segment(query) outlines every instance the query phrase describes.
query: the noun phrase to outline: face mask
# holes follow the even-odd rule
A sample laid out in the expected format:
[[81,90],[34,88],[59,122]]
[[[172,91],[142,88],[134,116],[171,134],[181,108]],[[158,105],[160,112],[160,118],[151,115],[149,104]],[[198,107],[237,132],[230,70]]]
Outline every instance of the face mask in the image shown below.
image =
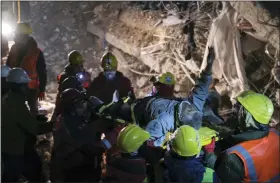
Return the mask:
[[110,81],[114,80],[116,75],[116,71],[105,71],[104,74],[105,78]]

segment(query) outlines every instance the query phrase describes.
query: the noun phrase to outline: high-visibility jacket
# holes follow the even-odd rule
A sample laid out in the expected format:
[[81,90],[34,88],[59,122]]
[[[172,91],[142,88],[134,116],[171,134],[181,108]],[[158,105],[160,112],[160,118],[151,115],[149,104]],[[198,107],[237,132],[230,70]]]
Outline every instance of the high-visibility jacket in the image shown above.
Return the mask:
[[245,176],[243,181],[247,183],[252,182],[280,182],[280,168],[279,161],[280,163],[279,143],[279,139],[280,133],[275,129],[271,129],[268,136],[264,138],[255,140],[246,141],[239,144],[227,150],[227,154],[236,154],[242,161],[244,166],[245,172]]
[[11,68],[15,67],[19,67],[26,71],[26,72],[31,80],[28,85],[30,89],[37,89],[39,86],[39,79],[37,71],[37,62],[39,55],[41,51],[39,48],[29,48],[27,52],[21,61],[18,64],[17,58],[20,50],[19,49],[16,45],[13,45],[10,52],[9,57],[9,65]]

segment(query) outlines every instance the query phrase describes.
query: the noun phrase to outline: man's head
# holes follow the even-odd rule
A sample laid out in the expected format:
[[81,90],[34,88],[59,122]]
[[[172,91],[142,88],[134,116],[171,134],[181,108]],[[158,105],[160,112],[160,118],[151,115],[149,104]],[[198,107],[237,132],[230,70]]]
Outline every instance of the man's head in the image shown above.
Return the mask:
[[71,51],[68,55],[68,60],[70,64],[70,65],[74,67],[76,73],[81,72],[83,71],[83,67],[84,59],[82,55],[79,51],[75,50]]
[[73,110],[77,108],[77,106],[80,106],[81,100],[82,102],[85,98],[85,95],[81,92],[76,89],[72,88],[68,88],[62,92],[60,96],[61,102],[61,104],[66,111],[75,111]]
[[14,40],[16,44],[25,45],[26,45],[29,39],[29,35],[32,33],[32,29],[28,23],[18,23],[15,31],[15,36]]
[[201,144],[198,131],[192,127],[188,125],[183,125],[174,132],[175,136],[173,140],[172,138],[172,149],[174,152],[180,156],[185,157],[190,157],[195,156],[200,153],[201,148]]
[[131,153],[135,152],[150,138],[150,134],[146,131],[136,125],[132,124],[131,124],[126,127],[122,129],[118,136],[117,141],[117,145],[121,152],[126,153]]
[[71,76],[67,78],[59,85],[59,92],[62,92],[67,89],[72,88],[77,89],[79,91],[84,91],[84,89],[81,82],[74,76]]
[[169,72],[163,74],[158,77],[152,77],[150,81],[154,82],[153,83],[153,91],[152,89],[153,94],[155,94],[164,97],[172,97],[174,93],[175,82],[175,78],[173,74]]
[[10,70],[6,79],[7,82],[12,91],[23,94],[23,95],[27,95],[28,91],[29,91],[28,87],[28,83],[31,81],[29,77],[25,71],[23,69],[19,68],[14,68]]
[[114,80],[116,76],[116,72],[118,67],[118,62],[115,56],[115,54],[114,56],[111,52],[107,52],[102,56],[101,63],[101,67],[102,67],[104,71],[104,75],[106,78],[106,79],[110,81],[110,80]]
[[241,132],[252,129],[259,129],[257,130],[267,129],[272,116],[274,111],[274,107],[272,101],[266,96],[262,94],[256,93],[252,91],[243,91],[237,98],[237,102],[234,106],[234,112],[237,116],[238,126],[238,128]]

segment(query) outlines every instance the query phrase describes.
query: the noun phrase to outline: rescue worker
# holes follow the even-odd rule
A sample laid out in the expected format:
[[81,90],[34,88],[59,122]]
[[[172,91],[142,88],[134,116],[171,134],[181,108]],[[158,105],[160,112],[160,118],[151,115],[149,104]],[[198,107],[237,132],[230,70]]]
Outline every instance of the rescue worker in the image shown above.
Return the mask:
[[127,97],[130,92],[134,95],[133,89],[131,85],[131,81],[121,73],[122,72],[117,71],[118,66],[118,62],[116,57],[110,52],[106,52],[103,56],[101,60],[101,67],[105,70],[102,72],[94,79],[89,88],[88,93],[89,96],[95,96],[101,100],[106,104],[108,104],[111,102],[113,94],[116,90],[118,90],[120,98]]
[[25,70],[31,80],[28,84],[29,88],[27,99],[30,110],[32,115],[35,116],[38,114],[38,100],[45,100],[45,92],[47,81],[47,73],[45,61],[43,53],[38,47],[37,43],[34,38],[29,36],[32,32],[32,30],[28,23],[18,23],[15,32],[15,39],[14,37],[15,44],[12,46],[6,63],[10,68],[19,67]]
[[153,82],[153,86],[152,91],[148,96],[155,96],[166,97],[170,97],[168,98],[174,97],[174,93],[175,81],[175,77],[172,73],[168,72],[167,72],[157,77],[153,77],[149,80]]
[[64,70],[61,74],[57,76],[58,85],[59,85],[67,78],[71,76],[78,77],[78,79],[80,79],[83,84],[83,87],[87,89],[89,86],[90,81],[91,83],[91,77],[89,73],[85,71],[84,67],[83,66],[85,60],[80,52],[76,50],[72,50],[68,55],[68,61],[69,63],[65,66]]
[[204,107],[205,102],[208,96],[208,89],[212,79],[211,74],[212,66],[215,56],[214,49],[209,47],[209,53],[207,59],[207,65],[201,74],[201,75],[192,91],[192,95],[185,99],[167,99],[159,97],[154,96],[150,97],[146,97],[137,101],[130,106],[132,107],[123,106],[119,108],[119,111],[114,112],[117,114],[124,120],[131,121],[148,131],[151,135],[149,143],[155,146],[161,146],[165,138],[166,132],[174,132],[179,126],[184,125],[189,125],[193,127],[198,130],[201,126],[202,122],[202,111]]
[[9,67],[6,65],[2,65],[1,68],[1,96],[3,97],[5,93],[7,93],[9,89],[8,86],[6,82],[6,77],[7,77],[10,70],[11,70],[10,67]]
[[[117,141],[118,146],[123,153],[136,154],[141,157],[145,159],[150,164],[159,166],[156,175],[156,182],[203,182],[213,182],[213,170],[205,168],[202,163],[201,159],[199,157],[199,153],[201,149],[201,144],[199,136],[197,131],[193,128],[187,125],[184,125],[177,129],[173,136],[171,140],[171,150],[164,154],[165,150],[158,147],[153,147],[149,146],[148,141],[150,135],[148,132],[133,124],[131,124],[124,128],[119,134]],[[130,169],[136,169],[140,167],[132,166],[131,164]],[[164,161],[160,161],[161,158],[164,158]],[[127,169],[123,169],[123,173],[125,170],[127,173]],[[124,167],[123,165],[118,167]]]
[[112,160],[111,164],[108,168],[108,177],[114,180],[121,182],[139,182],[139,183],[144,181],[146,177],[146,160],[139,155],[137,151],[144,142],[148,140],[150,136],[148,132],[145,131],[136,125],[129,125],[122,129],[117,138],[117,145],[121,153],[121,157]]
[[[217,143],[217,147],[219,146],[223,152],[218,156],[216,161],[210,166],[214,167],[216,173],[221,182],[280,182],[280,168],[279,161],[280,163],[279,152],[279,132],[273,128],[269,128],[269,122],[272,116],[274,109],[272,102],[269,98],[262,94],[256,93],[252,91],[244,91],[237,98],[237,102],[234,106],[236,129],[235,134],[223,139]],[[210,152],[206,149],[206,153],[211,156],[215,156],[212,149]]]
[[94,123],[90,123],[96,119],[92,118],[93,114],[92,111],[95,111],[94,107],[103,103],[95,97],[86,98],[86,95],[76,89],[70,88],[62,92],[61,97],[61,103],[64,107],[60,119],[60,124],[54,133],[54,146],[51,163],[51,180],[55,182],[57,181],[68,182],[79,182],[83,181],[96,182],[100,181],[101,172],[99,156],[103,151],[104,149],[95,144],[100,144],[100,138],[98,138],[97,132],[95,126],[93,128]]
[[214,171],[209,168],[205,168],[202,163],[201,158],[200,160],[199,155],[201,148],[201,144],[199,136],[198,131],[188,125],[184,125],[176,130],[174,139],[172,139],[171,146],[171,150],[165,155],[164,160],[164,165],[165,169],[164,174],[164,182],[185,182],[192,183],[209,182],[213,182],[213,178]]
[[2,99],[1,107],[2,113],[1,128],[2,132],[2,136],[1,157],[5,168],[2,179],[3,182],[14,182],[18,181],[21,174],[23,173],[26,178],[30,181],[38,182],[41,181],[41,168],[42,170],[40,159],[35,150],[34,147],[26,146],[29,139],[36,135],[47,133],[52,131],[53,127],[53,122],[41,123],[34,118],[30,113],[25,103],[27,95],[29,91],[28,84],[31,80],[23,69],[19,68],[13,68],[9,73],[6,79],[9,85],[10,89],[6,95]]
[[60,114],[62,110],[63,106],[61,106],[60,101],[60,96],[63,91],[67,89],[72,88],[76,89],[82,92],[86,92],[86,91],[83,86],[81,81],[75,76],[71,76],[67,78],[59,85],[58,90],[58,92],[55,105],[55,108],[51,118],[53,121],[57,121],[57,119]]

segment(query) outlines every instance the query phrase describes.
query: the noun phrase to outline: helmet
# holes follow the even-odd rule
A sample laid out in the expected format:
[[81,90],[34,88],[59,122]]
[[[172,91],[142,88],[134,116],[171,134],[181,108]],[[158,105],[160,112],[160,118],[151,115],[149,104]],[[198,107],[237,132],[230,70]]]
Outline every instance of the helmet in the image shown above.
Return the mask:
[[192,127],[187,125],[183,125],[175,131],[175,136],[173,140],[172,141],[172,148],[174,152],[181,156],[188,157],[197,155],[200,151],[201,149],[201,145],[199,136],[198,131],[193,128]]
[[12,69],[11,69],[6,79],[7,82],[10,82],[20,84],[26,84],[30,82],[31,81],[28,75],[27,74],[23,69],[19,68],[14,68]]
[[79,65],[84,63],[84,59],[80,52],[76,50],[71,51],[68,55],[68,59],[70,63],[75,65]]
[[6,65],[2,65],[1,68],[1,77],[6,78],[7,77],[9,72],[11,69],[11,68]]
[[29,23],[18,23],[15,31],[16,34],[31,34],[33,32],[31,27],[30,27]]
[[61,100],[62,106],[67,107],[73,106],[73,104],[75,104],[79,102],[85,98],[85,95],[76,89],[71,88],[64,90],[61,94]]
[[197,108],[192,104],[187,101],[184,101],[179,104],[178,113],[178,118],[180,125],[189,125],[191,126],[197,130],[201,127],[202,123],[202,116],[203,116],[202,112],[199,112]]
[[120,150],[125,153],[131,153],[136,151],[144,142],[150,138],[150,134],[146,131],[136,125],[132,124],[131,124],[126,127],[122,129],[118,136],[117,141],[117,145]]
[[238,102],[240,102],[243,107],[248,111],[249,111],[256,121],[262,124],[268,124],[272,116],[274,111],[274,107],[272,101],[266,96],[262,94],[256,93],[252,91],[244,91],[246,92],[242,92],[237,98]]
[[101,61],[101,65],[104,70],[110,70],[114,71],[117,70],[118,64],[118,62],[115,56],[116,55],[114,55],[110,52],[106,52],[102,57]]
[[173,74],[169,72],[168,72],[166,73],[165,73],[161,75],[157,78],[155,82],[157,82],[168,85],[175,85],[176,81],[175,83],[175,78]]
[[71,76],[67,78],[59,85],[59,91],[62,92],[67,89],[72,88],[76,89],[80,91],[83,89],[82,83],[75,77],[73,76]]

